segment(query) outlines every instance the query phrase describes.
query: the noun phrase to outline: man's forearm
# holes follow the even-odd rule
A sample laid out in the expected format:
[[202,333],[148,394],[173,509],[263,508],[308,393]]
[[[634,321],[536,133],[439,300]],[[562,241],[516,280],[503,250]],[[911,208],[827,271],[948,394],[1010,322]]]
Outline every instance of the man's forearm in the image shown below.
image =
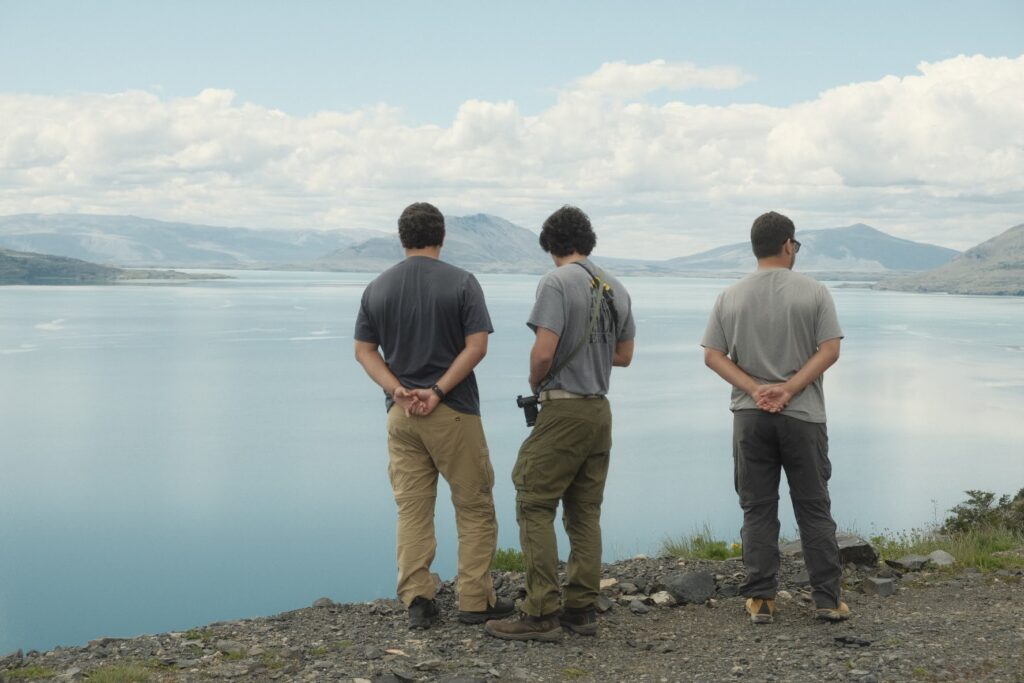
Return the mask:
[[796,395],[819,377],[838,360],[840,349],[840,339],[833,339],[822,343],[818,349],[799,370],[796,374],[784,383],[792,394]]
[[705,364],[731,385],[748,394],[753,394],[760,385],[755,379],[744,371],[727,355],[714,349],[705,349]]
[[467,377],[486,355],[487,347],[487,332],[481,332],[466,336],[466,345],[442,376],[437,380],[436,384],[446,394],[455,388]]
[[356,342],[356,348],[355,353],[357,361],[361,364],[368,376],[388,394],[391,394],[402,384],[391,371],[380,354],[377,346],[363,342]]

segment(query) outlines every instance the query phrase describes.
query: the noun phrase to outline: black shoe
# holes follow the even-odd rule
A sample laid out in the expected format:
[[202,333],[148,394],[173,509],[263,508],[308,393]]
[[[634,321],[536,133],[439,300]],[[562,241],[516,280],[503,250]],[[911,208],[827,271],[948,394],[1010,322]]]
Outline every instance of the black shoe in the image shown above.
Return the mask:
[[497,598],[495,604],[487,607],[485,611],[459,611],[457,619],[464,624],[482,624],[489,620],[502,618],[511,615],[515,610],[515,605],[513,601],[507,599]]
[[429,629],[437,619],[439,612],[438,608],[434,600],[421,597],[416,597],[412,602],[408,608],[409,618],[409,629]]
[[559,616],[561,626],[581,635],[590,636],[595,636],[597,633],[597,620],[595,607],[593,605],[583,608],[565,608]]

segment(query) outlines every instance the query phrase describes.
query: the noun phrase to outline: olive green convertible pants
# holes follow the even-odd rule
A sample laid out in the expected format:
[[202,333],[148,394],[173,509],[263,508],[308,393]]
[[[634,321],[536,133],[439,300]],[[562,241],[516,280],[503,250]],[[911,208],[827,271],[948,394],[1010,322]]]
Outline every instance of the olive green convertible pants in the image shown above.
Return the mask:
[[582,608],[592,606],[598,597],[602,548],[600,522],[600,511],[609,463],[611,443],[611,412],[607,399],[553,399],[544,403],[532,432],[521,447],[511,476],[517,491],[517,519],[520,529],[520,540],[526,563],[527,596],[522,605],[522,611],[534,616],[548,615],[559,610],[558,555],[553,523],[559,501],[563,504],[563,521],[570,543],[564,601],[566,608]]
[[429,572],[436,550],[434,515],[438,473],[444,476],[450,487],[458,535],[458,581],[459,609],[465,611],[482,611],[495,603],[495,593],[490,572],[496,546],[498,530],[492,495],[494,475],[480,417],[456,411],[441,403],[430,415],[407,417],[399,406],[393,406],[388,415],[389,474],[398,510],[397,534],[398,596],[407,607],[416,597],[435,598],[435,587]]

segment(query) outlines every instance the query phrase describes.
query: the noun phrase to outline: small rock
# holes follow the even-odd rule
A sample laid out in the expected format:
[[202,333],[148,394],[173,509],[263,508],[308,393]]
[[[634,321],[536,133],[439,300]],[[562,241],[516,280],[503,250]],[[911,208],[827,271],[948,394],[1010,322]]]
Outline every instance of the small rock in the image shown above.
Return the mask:
[[647,560],[648,556],[644,554],[636,554],[632,559],[637,561],[640,560]]
[[443,667],[443,662],[438,659],[432,659],[415,664],[415,669],[422,671],[434,671]]
[[781,590],[777,592],[776,597],[781,600],[791,600],[793,596],[789,591]]
[[849,635],[845,635],[843,636],[836,636],[834,640],[837,646],[850,647],[866,647],[871,645],[872,641]]
[[637,593],[639,590],[635,583],[628,582],[623,582],[618,585],[619,589],[622,594],[629,595]]
[[415,673],[402,669],[392,669],[391,674],[400,681],[407,682],[412,682],[417,680],[417,676]]
[[635,614],[641,615],[646,614],[650,611],[650,607],[649,607],[639,600],[632,600],[629,605],[629,609]]
[[676,602],[675,598],[667,591],[660,591],[652,594],[650,597],[651,601],[657,606],[673,606]]
[[808,573],[806,569],[803,569],[794,577],[793,582],[796,586],[807,586],[810,582]]
[[242,644],[236,641],[228,640],[218,640],[215,645],[216,650],[223,653],[236,653],[243,652],[245,648]]
[[928,559],[937,567],[945,567],[955,565],[955,558],[949,553],[943,550],[939,549],[932,552],[928,555]]
[[907,555],[895,560],[885,560],[886,564],[899,570],[904,571],[919,571],[925,567],[930,561],[929,557],[921,555]]
[[674,572],[666,577],[664,581],[667,590],[679,604],[703,604],[714,595],[716,588],[713,575],[707,572]]
[[599,584],[599,588],[602,590],[613,587],[618,583],[618,579],[614,578],[606,578],[600,580]]
[[896,591],[896,583],[894,579],[877,577],[867,577],[861,584],[862,591],[868,595],[877,595],[883,597],[892,596]]
[[375,660],[383,658],[385,654],[384,651],[380,648],[372,646],[369,646],[364,649],[363,654],[363,658],[367,660]]
[[596,601],[595,605],[597,612],[601,613],[605,613],[611,610],[614,604],[611,599],[604,595],[599,595]]
[[719,602],[715,599],[714,598],[710,598],[706,601],[705,606],[709,608],[714,608],[718,607]]
[[325,597],[321,597],[312,603],[312,607],[315,608],[333,607],[335,605],[334,601],[329,598]]

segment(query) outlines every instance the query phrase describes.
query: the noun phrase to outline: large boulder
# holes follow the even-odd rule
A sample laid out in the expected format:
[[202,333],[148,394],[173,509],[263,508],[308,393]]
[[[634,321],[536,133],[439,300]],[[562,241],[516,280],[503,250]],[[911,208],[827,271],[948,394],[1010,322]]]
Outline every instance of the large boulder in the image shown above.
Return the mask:
[[666,589],[679,604],[703,604],[715,594],[716,587],[713,575],[707,572],[675,572],[665,577],[663,581]]

